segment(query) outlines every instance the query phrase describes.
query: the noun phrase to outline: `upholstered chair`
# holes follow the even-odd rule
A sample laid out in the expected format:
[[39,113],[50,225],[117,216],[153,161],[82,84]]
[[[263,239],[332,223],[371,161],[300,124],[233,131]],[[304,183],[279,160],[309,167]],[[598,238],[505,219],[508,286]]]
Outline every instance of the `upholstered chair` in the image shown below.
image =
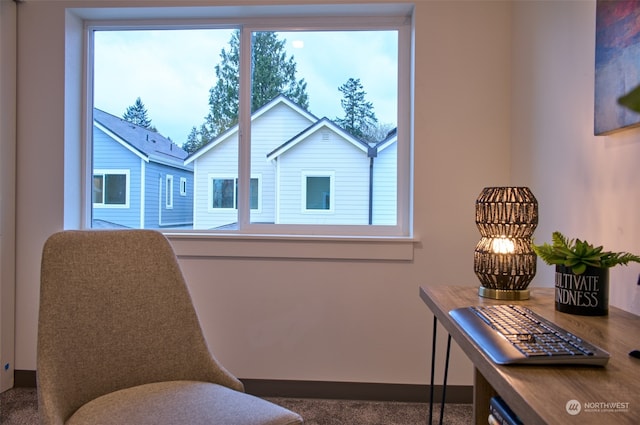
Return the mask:
[[283,425],[304,423],[299,415],[268,401],[245,393],[242,382],[228,372],[210,353],[176,257],[168,240],[159,232],[148,230],[92,230],[88,231],[65,231],[54,234],[45,243],[42,257],[37,356],[37,375],[39,412],[42,424],[130,425],[163,424],[198,425]]

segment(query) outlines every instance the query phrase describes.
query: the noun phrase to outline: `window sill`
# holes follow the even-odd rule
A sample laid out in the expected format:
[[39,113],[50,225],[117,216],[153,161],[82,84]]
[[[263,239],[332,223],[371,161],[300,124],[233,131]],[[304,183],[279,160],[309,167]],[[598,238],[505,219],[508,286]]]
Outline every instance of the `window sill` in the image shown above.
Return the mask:
[[403,238],[393,237],[388,238],[372,237],[343,237],[289,236],[237,235],[219,235],[179,234],[165,233],[179,258],[267,258],[290,259],[359,260],[413,261],[414,244],[419,241],[410,237]]

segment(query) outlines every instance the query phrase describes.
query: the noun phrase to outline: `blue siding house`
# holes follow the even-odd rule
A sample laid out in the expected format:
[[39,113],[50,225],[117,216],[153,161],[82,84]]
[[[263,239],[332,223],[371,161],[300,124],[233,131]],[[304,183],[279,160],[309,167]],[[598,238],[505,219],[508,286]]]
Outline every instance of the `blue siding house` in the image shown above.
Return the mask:
[[131,123],[95,108],[93,114],[93,173],[92,196],[92,227],[158,228],[169,227],[191,227],[193,223],[193,165],[184,165],[184,160],[189,154],[170,140],[157,133]]

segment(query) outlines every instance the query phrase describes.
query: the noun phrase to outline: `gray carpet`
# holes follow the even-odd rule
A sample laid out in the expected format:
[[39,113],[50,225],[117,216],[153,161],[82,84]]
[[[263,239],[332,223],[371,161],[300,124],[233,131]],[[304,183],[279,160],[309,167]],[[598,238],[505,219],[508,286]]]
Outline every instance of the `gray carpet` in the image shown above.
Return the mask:
[[[375,401],[336,400],[283,398],[266,398],[271,401],[298,413],[304,418],[306,425],[421,425],[427,424],[428,410],[428,403],[383,402]],[[37,408],[37,397],[35,388],[15,388],[0,394],[0,425],[38,425]],[[444,423],[450,425],[466,425],[472,423],[472,406],[468,404],[446,404],[444,414]],[[439,409],[435,407],[433,423],[437,423],[439,418]]]

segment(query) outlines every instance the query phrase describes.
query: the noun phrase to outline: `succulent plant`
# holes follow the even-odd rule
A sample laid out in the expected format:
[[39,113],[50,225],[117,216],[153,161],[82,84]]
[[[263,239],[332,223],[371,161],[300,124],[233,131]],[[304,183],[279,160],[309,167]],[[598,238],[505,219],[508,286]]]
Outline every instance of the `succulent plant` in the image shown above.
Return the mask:
[[552,235],[552,244],[545,243],[541,245],[532,244],[532,248],[537,255],[546,263],[550,265],[560,265],[571,268],[574,274],[580,274],[584,273],[588,266],[600,268],[609,268],[618,265],[626,265],[630,262],[636,262],[640,263],[640,256],[635,255],[627,252],[618,252],[604,251],[602,246],[595,247],[586,241],[578,239],[569,239],[557,230]]

